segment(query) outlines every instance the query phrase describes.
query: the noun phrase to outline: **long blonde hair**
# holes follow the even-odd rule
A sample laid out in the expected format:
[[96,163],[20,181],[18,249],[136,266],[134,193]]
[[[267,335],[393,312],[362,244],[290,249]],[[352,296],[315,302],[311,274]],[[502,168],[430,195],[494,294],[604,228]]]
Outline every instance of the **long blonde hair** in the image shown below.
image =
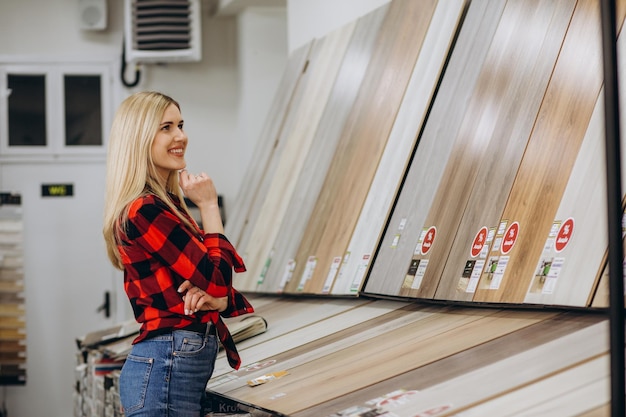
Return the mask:
[[153,162],[151,152],[152,144],[165,111],[172,103],[180,109],[179,103],[167,95],[157,92],[138,92],[125,99],[118,108],[112,124],[108,146],[103,233],[109,258],[115,267],[122,270],[124,267],[117,246],[124,231],[128,216],[128,205],[140,196],[151,193],[162,199],[191,230],[195,229],[186,216],[179,211],[168,196],[168,192],[178,196],[184,210],[189,214],[179,185],[177,171],[170,172],[165,188],[159,181],[157,172]]

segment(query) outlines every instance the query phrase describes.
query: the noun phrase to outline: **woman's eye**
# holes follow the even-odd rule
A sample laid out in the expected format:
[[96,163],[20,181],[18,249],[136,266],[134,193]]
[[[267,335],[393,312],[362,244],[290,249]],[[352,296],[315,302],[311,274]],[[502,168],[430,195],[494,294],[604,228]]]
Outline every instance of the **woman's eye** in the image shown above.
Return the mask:
[[183,130],[183,124],[179,124],[178,127],[180,130]]
[[161,130],[167,131],[167,129],[168,131],[170,127],[169,125],[166,125],[162,126]]

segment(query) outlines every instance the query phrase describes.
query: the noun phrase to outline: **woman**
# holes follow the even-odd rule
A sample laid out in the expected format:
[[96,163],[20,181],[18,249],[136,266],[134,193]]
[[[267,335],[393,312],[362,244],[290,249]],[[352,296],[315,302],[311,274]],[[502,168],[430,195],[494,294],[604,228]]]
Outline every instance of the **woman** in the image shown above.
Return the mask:
[[[233,340],[220,316],[230,317],[253,312],[253,308],[243,296],[232,287],[232,271],[246,271],[242,260],[225,236],[215,188],[211,179],[204,173],[194,175],[185,170],[185,152],[188,142],[179,105],[174,99],[157,92],[140,92],[132,95],[122,102],[114,118],[109,140],[103,234],[105,238],[108,256],[115,267],[124,271],[124,286],[136,319],[141,324],[140,331],[126,360],[120,376],[120,400],[126,417],[141,416],[200,416],[202,397],[213,370],[218,350],[217,335],[225,349],[231,367],[238,369],[240,362]],[[185,205],[184,195],[199,207],[203,231],[199,228]]]

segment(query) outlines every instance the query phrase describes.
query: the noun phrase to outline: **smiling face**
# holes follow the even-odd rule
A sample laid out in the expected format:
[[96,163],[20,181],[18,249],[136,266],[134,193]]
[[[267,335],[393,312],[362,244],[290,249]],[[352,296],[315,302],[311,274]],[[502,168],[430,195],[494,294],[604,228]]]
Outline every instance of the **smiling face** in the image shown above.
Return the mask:
[[166,109],[161,120],[159,127],[152,144],[151,152],[152,160],[156,168],[160,178],[165,182],[172,171],[177,171],[185,168],[186,164],[184,156],[188,140],[187,136],[183,129],[183,120],[179,108],[174,104],[170,104]]

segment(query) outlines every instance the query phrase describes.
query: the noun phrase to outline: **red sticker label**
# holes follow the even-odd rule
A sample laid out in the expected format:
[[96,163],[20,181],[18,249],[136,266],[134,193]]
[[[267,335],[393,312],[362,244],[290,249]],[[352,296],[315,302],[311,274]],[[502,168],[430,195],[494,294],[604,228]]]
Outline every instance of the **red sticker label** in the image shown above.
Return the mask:
[[477,257],[481,252],[485,244],[487,239],[488,231],[487,227],[482,227],[477,234],[474,239],[471,249],[470,254],[472,258]]
[[555,251],[558,253],[565,249],[571,238],[573,233],[574,227],[574,218],[568,218],[561,226],[557,234],[555,242]]
[[519,232],[519,223],[514,221],[507,229],[503,238],[501,246],[501,253],[505,255],[510,252],[514,245],[518,236]]
[[436,236],[436,230],[435,226],[431,226],[427,231],[422,242],[421,249],[421,253],[422,255],[426,255],[432,247],[434,240]]
[[392,395],[386,397],[377,403],[377,406],[381,407],[384,406],[396,406],[400,405],[405,404],[407,400],[409,400],[411,396],[417,395],[419,391],[411,390],[409,391],[399,392],[399,393]]

